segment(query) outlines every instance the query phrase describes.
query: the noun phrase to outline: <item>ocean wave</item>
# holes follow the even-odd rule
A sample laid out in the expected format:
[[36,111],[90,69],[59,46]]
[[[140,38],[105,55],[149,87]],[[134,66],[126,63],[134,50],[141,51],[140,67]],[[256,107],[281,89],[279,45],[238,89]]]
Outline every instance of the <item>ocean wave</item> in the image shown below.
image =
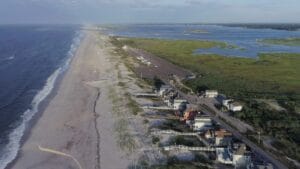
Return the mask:
[[61,66],[52,73],[48,78],[44,86],[37,94],[33,99],[31,103],[31,108],[25,111],[22,116],[20,121],[19,121],[17,126],[14,130],[13,129],[9,135],[9,141],[1,151],[2,151],[0,155],[0,169],[5,169],[9,163],[10,163],[16,158],[21,145],[20,143],[25,131],[29,126],[28,125],[30,121],[33,117],[38,111],[40,103],[50,94],[53,89],[54,88],[57,77],[62,73],[68,68],[71,61],[76,52],[78,47],[80,44],[82,37],[83,39],[84,33],[81,31],[77,31],[75,37],[71,45],[68,53],[66,58]]

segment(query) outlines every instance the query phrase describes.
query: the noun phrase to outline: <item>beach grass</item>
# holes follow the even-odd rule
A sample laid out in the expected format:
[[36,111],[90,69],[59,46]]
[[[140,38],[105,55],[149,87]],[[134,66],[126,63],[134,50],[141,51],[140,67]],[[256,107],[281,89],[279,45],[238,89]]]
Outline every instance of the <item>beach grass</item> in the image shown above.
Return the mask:
[[116,90],[112,86],[109,90],[109,94],[110,93],[109,97],[112,102],[112,109],[113,113],[112,113],[116,118],[116,120],[114,124],[114,130],[116,134],[117,142],[120,148],[128,154],[129,154],[133,153],[136,149],[137,147],[136,142],[129,129],[129,124],[128,119],[126,115],[126,108],[124,108],[124,103],[123,96],[118,94]]

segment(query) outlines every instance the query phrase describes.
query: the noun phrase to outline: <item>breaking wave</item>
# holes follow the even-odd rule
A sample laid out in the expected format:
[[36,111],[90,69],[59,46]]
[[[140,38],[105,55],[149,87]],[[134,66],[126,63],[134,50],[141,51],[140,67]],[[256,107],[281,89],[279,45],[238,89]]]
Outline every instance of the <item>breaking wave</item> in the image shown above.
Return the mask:
[[48,78],[43,88],[36,94],[31,103],[31,108],[27,109],[23,114],[20,121],[18,123],[17,127],[11,131],[8,137],[9,143],[4,146],[0,155],[0,169],[5,169],[9,163],[10,163],[16,158],[21,145],[21,141],[25,131],[30,126],[28,125],[30,121],[33,117],[39,110],[39,106],[42,101],[50,94],[53,89],[55,85],[55,83],[60,74],[62,74],[68,67],[73,57],[76,52],[78,47],[80,44],[82,37],[83,39],[84,33],[81,31],[77,31],[76,34],[69,51],[68,50],[67,56],[62,65],[62,66],[55,70]]

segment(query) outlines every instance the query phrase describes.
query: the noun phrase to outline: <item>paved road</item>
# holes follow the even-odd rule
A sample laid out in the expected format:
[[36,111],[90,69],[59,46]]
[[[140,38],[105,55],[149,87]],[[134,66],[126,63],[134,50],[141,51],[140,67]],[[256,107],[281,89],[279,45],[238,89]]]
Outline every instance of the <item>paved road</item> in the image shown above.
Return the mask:
[[[232,127],[216,116],[215,115],[214,113],[210,111],[206,111],[213,119],[214,120],[224,127],[224,128],[233,133],[234,136],[242,141],[248,145],[252,150],[254,152],[258,154],[268,161],[272,163],[276,167],[274,168],[283,169],[289,169],[279,161],[274,158],[271,154],[266,152],[246,138],[245,136],[241,135],[239,131]],[[171,73],[172,74],[178,74],[169,70],[164,70],[166,71],[159,70],[159,73],[166,72],[167,76],[164,76],[160,75],[159,77],[167,84],[169,84],[173,86],[183,98],[187,100],[191,103],[197,104],[201,103],[200,98],[194,95],[189,95],[184,93],[180,91],[173,85],[169,83],[168,75]],[[164,60],[151,55],[151,56],[157,58],[155,59],[159,59],[159,62],[157,63],[164,62],[168,62]],[[175,66],[174,68],[174,70],[181,69],[180,67]],[[210,107],[213,111],[215,109],[210,106],[212,106],[211,104],[206,106]],[[163,67],[167,67],[169,66],[165,66]],[[174,66],[174,65],[170,65],[173,66]]]
[[[274,156],[267,152],[262,149],[254,143],[252,142],[244,136],[237,130],[226,123],[222,120],[217,117],[219,116],[215,116],[216,113],[209,111],[208,111],[202,107],[204,106],[199,105],[199,107],[203,109],[207,114],[211,116],[213,120],[217,122],[227,130],[231,132],[235,137],[245,143],[251,148],[252,152],[253,152],[259,155],[265,159],[273,164],[275,168],[280,169],[288,169],[288,167],[287,167],[274,157]],[[185,99],[189,101],[189,103],[197,104],[202,102],[201,101],[200,98],[194,95],[192,95],[186,94],[180,91],[178,91],[179,95],[183,97]],[[205,105],[207,106],[212,110],[214,109],[210,106],[212,105]]]

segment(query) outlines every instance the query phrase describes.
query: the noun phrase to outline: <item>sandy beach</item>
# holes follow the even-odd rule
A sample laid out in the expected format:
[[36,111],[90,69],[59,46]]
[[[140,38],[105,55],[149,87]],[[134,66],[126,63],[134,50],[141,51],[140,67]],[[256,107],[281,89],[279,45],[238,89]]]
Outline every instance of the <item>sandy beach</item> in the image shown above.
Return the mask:
[[114,127],[115,119],[112,113],[112,105],[110,97],[110,92],[114,86],[116,86],[118,73],[115,68],[115,64],[111,59],[110,44],[108,43],[108,37],[92,30],[86,30],[86,35],[81,44],[57,90],[57,92],[31,130],[28,137],[22,146],[18,158],[11,167],[13,169],[60,169],[79,168],[71,158],[42,151],[38,147],[39,144],[41,147],[54,150],[71,155],[78,160],[83,169],[120,169],[127,168],[130,164],[132,160],[125,153],[121,151],[117,143],[114,132]]

